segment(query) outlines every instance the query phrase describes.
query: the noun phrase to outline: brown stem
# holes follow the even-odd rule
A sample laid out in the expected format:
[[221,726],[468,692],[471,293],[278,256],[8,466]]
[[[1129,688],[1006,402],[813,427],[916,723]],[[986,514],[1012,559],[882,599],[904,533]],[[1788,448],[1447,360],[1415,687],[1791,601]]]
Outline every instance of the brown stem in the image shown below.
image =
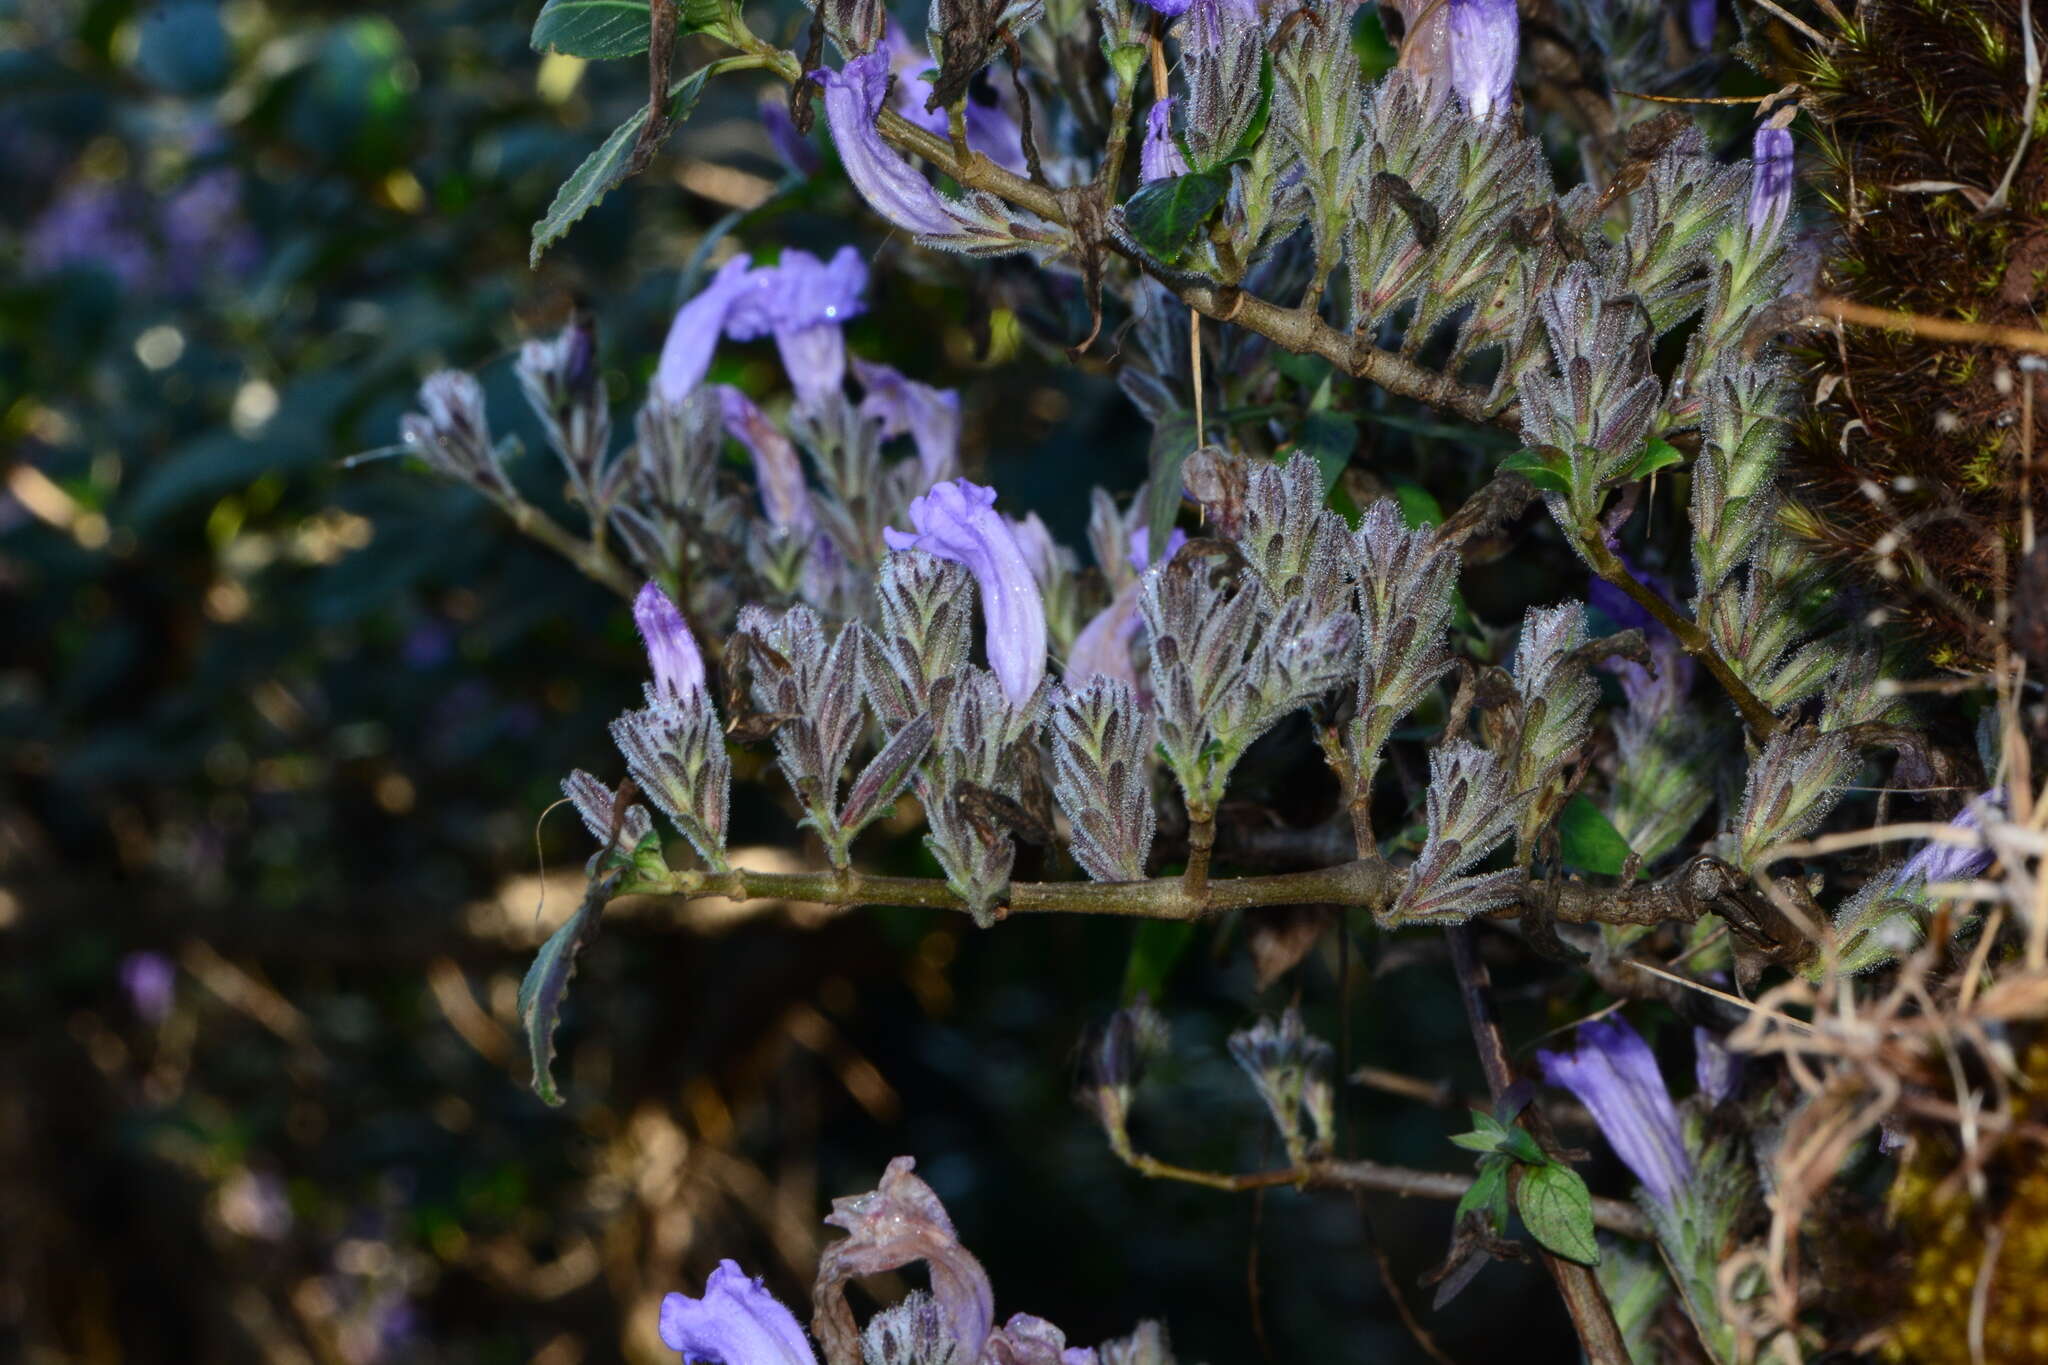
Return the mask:
[[[1288,1186],[1388,1193],[1402,1196],[1454,1200],[1462,1198],[1475,1182],[1475,1176],[1451,1172],[1425,1171],[1367,1161],[1310,1160],[1298,1166],[1248,1173],[1219,1173],[1177,1166],[1136,1151],[1119,1153],[1128,1165],[1147,1177],[1174,1180],[1233,1193]],[[1598,1196],[1592,1201],[1595,1225],[1620,1235],[1646,1241],[1655,1235],[1646,1216],[1635,1204]]]
[[500,505],[517,530],[558,553],[584,574],[630,601],[639,590],[640,582],[601,545],[578,538],[538,508],[515,495],[499,499]]
[[1716,648],[1703,630],[1691,619],[1672,606],[1655,589],[1638,579],[1596,535],[1582,538],[1581,546],[1601,578],[1619,588],[1669,630],[1689,654],[1698,659],[1733,701],[1752,735],[1761,742],[1782,728],[1780,719],[1755,695]]
[[[1514,1083],[1513,1069],[1490,998],[1490,978],[1478,954],[1475,929],[1468,925],[1446,930],[1468,1020],[1490,1091],[1497,1102]],[[1545,1265],[1556,1282],[1591,1365],[1628,1365],[1629,1356],[1611,1309],[1592,1269],[1539,1248]],[[1555,1154],[1559,1146],[1539,1107],[1531,1102],[1517,1118],[1547,1153]]]

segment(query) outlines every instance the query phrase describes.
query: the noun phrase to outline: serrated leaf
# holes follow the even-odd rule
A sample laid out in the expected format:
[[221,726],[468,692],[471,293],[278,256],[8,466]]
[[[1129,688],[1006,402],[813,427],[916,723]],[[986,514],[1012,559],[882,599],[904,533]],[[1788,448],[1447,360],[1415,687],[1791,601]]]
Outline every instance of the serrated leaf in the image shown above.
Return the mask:
[[[639,134],[647,122],[648,110],[644,105],[622,124],[563,182],[545,215],[534,225],[529,264],[536,264],[545,250],[596,205],[623,176]],[[676,84],[671,90],[670,117],[676,125],[688,118],[701,94],[709,68],[701,68]]]
[[1169,263],[1177,259],[1211,213],[1223,202],[1228,184],[1226,172],[1212,170],[1159,179],[1142,186],[1122,207],[1125,229],[1142,248],[1158,259]]
[[1533,485],[1542,491],[1569,494],[1570,486],[1568,475],[1538,451],[1526,448],[1508,455],[1497,468],[1501,471],[1518,472]]
[[842,831],[852,832],[861,829],[900,793],[928,748],[934,732],[935,722],[931,711],[920,713],[894,735],[862,770],[849,792],[837,822]]
[[1481,1161],[1473,1184],[1460,1199],[1455,1211],[1455,1218],[1461,1222],[1469,1212],[1485,1212],[1496,1236],[1505,1233],[1508,1208],[1507,1173],[1509,1164],[1505,1159],[1494,1158]]
[[1126,967],[1123,994],[1125,1002],[1133,1001],[1141,994],[1157,1001],[1163,994],[1163,988],[1173,969],[1192,941],[1196,926],[1193,921],[1147,920],[1136,927]]
[[1585,795],[1575,795],[1564,807],[1557,821],[1560,860],[1567,871],[1609,876],[1619,876],[1632,849],[1604,813]]
[[1200,440],[1191,414],[1181,410],[1166,415],[1155,427],[1149,449],[1146,521],[1148,533],[1148,562],[1156,561],[1163,551],[1180,508],[1182,484],[1181,468]]
[[1531,1234],[1553,1253],[1582,1264],[1598,1265],[1600,1257],[1595,1237],[1590,1194],[1578,1173],[1562,1165],[1548,1164],[1525,1168],[1516,1190],[1516,1206]]
[[649,0],[547,0],[536,20],[529,42],[535,51],[553,50],[571,56],[596,60],[617,59],[635,56],[647,51],[650,44],[651,8]]
[[1661,468],[1682,463],[1684,459],[1683,454],[1669,443],[1659,438],[1651,438],[1643,454],[1630,469],[1628,477],[1634,479],[1643,478]]
[[563,1103],[553,1080],[554,1036],[559,1020],[560,1007],[581,949],[594,937],[605,906],[618,883],[617,872],[591,882],[583,901],[574,913],[541,947],[521,984],[517,998],[518,1013],[527,1036],[533,1073],[532,1084],[537,1097],[551,1107]]

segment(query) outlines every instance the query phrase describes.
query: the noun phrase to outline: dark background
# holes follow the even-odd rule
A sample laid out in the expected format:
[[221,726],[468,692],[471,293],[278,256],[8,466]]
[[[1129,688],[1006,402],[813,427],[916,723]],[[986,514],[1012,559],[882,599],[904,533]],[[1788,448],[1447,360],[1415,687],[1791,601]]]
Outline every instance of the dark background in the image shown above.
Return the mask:
[[[1019,920],[981,934],[957,916],[873,910],[827,921],[770,907],[618,905],[571,991],[559,1067],[568,1105],[547,1111],[529,1093],[511,997],[533,947],[571,907],[587,840],[566,810],[540,820],[572,766],[613,774],[605,723],[634,698],[643,670],[624,605],[405,460],[342,461],[389,446],[420,376],[451,363],[482,372],[497,425],[526,435],[521,485],[559,507],[559,488],[509,372],[511,349],[588,303],[624,427],[706,231],[782,172],[757,124],[752,76],[717,83],[668,153],[529,270],[526,235],[561,181],[645,89],[632,63],[576,71],[527,48],[535,2],[416,0],[385,13],[348,4],[0,0],[0,1044],[0,1358],[51,1361],[601,1361],[657,1358],[655,1303],[734,1256],[804,1315],[828,1200],[870,1188],[891,1155],[912,1153],[994,1279],[999,1313],[1038,1312],[1085,1345],[1164,1317],[1184,1360],[1424,1360],[1387,1295],[1391,1282],[1455,1359],[1574,1360],[1568,1327],[1540,1271],[1497,1266],[1440,1316],[1416,1278],[1444,1254],[1447,1207],[1279,1191],[1254,1199],[1144,1181],[1119,1166],[1073,1097],[1076,1047],[1132,980],[1133,930],[1116,922]],[[1077,367],[1001,322],[984,360],[972,324],[989,307],[1075,308],[1024,268],[931,257],[884,233],[831,168],[726,228],[746,247],[858,245],[875,263],[869,314],[848,331],[852,350],[964,394],[968,467],[1079,546],[1090,482],[1126,494],[1143,476],[1148,431],[1098,360]],[[1437,940],[1356,941],[1342,978],[1335,939],[1261,996],[1235,919],[1187,941],[1162,987],[1176,1048],[1138,1102],[1138,1140],[1165,1159],[1232,1170],[1275,1162],[1258,1102],[1222,1050],[1226,1034],[1299,995],[1313,1025],[1359,1064],[1480,1088]],[[1351,1091],[1346,1149],[1382,1160],[1457,1170],[1460,1113]],[[795,845],[774,786],[739,786],[738,843]],[[162,955],[176,984],[160,1018],[122,986],[144,953]],[[772,348],[726,345],[714,378],[773,384]],[[1515,1038],[1546,1026],[1511,963],[1501,976]]]

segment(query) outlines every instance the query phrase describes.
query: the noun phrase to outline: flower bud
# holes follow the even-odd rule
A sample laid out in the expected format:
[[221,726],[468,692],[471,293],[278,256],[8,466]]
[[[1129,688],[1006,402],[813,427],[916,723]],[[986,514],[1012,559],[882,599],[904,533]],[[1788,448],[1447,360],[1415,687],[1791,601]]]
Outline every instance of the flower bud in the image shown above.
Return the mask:
[[662,588],[651,581],[642,587],[632,608],[654,676],[654,690],[658,696],[678,702],[691,695],[703,693],[705,686],[705,670],[701,654],[684,617]]
[[491,438],[481,389],[475,378],[466,372],[447,370],[430,375],[422,384],[418,396],[425,413],[407,413],[401,420],[402,442],[439,474],[468,484],[489,496],[504,497],[512,491],[499,463]]
[[1504,116],[1512,109],[1519,36],[1516,0],[1447,0],[1452,83],[1473,117],[1480,120]]
[[1777,235],[1789,213],[1794,176],[1794,140],[1787,129],[1766,124],[1757,129],[1754,137],[1751,191],[1747,213],[1748,226],[1756,238],[1767,241]]

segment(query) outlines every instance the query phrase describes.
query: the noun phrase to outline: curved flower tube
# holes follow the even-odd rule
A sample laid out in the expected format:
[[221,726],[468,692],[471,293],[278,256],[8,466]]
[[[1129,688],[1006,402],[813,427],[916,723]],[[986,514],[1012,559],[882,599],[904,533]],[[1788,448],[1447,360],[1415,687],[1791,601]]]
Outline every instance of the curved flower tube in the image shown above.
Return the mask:
[[964,565],[975,577],[981,598],[988,660],[1012,706],[1022,708],[1031,702],[1044,676],[1048,629],[1038,585],[1011,525],[993,509],[995,490],[960,479],[937,484],[910,503],[909,514],[915,530],[908,533],[886,528],[883,533],[888,549],[917,549]]
[[750,287],[750,258],[743,253],[726,262],[703,289],[677,312],[665,341],[652,385],[662,399],[672,405],[679,405],[700,385],[709,369],[711,357],[726,326],[728,316],[742,293]]
[[801,464],[793,443],[743,392],[727,384],[718,388],[722,417],[726,430],[747,449],[753,460],[764,514],[771,525],[784,533],[807,534],[816,524]]
[[706,672],[700,651],[682,613],[659,585],[650,581],[643,586],[633,603],[633,612],[654,676],[653,691],[658,699],[680,702],[705,691]]
[[1568,1053],[1540,1051],[1538,1055],[1546,1080],[1570,1090],[1592,1113],[1603,1134],[1654,1201],[1667,1208],[1675,1205],[1693,1173],[1693,1164],[1685,1148],[1679,1116],[1647,1042],[1626,1021],[1616,1016],[1580,1025],[1574,1050]]
[[793,1314],[768,1291],[760,1279],[748,1277],[734,1260],[726,1259],[708,1277],[702,1297],[694,1299],[678,1292],[665,1295],[660,1308],[659,1332],[663,1343],[686,1361],[717,1365],[817,1365],[816,1356]]

